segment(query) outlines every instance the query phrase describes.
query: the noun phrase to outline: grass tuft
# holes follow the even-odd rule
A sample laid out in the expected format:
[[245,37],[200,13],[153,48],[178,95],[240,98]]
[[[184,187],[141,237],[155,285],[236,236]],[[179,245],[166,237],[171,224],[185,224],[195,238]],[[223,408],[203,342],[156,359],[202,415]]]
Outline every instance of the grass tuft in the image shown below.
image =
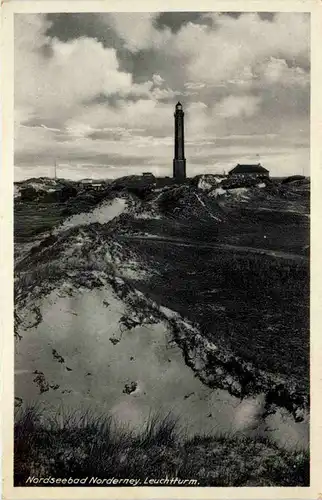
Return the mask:
[[198,435],[188,438],[176,417],[169,413],[164,416],[160,412],[151,414],[144,427],[135,433],[124,425],[117,424],[110,416],[96,415],[90,411],[67,411],[62,409],[53,417],[43,417],[40,407],[32,406],[25,408],[20,408],[17,413],[14,434],[15,439],[14,470],[15,486],[24,486],[29,476],[62,478],[93,477],[138,478],[143,486],[145,478],[165,478],[196,479],[195,485],[204,486],[309,486],[309,453],[304,450],[291,451],[280,448],[267,438],[251,438],[236,434]]

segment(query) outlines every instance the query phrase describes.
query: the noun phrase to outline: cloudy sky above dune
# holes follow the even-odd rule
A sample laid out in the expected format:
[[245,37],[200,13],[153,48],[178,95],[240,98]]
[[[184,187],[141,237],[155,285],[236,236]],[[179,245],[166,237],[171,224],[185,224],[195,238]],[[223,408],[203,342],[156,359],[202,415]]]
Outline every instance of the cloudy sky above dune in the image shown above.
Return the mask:
[[149,171],[161,176],[172,175],[174,106],[179,99],[184,105],[187,167],[188,176],[203,172],[212,173],[227,171],[238,163],[259,161],[274,175],[288,175],[294,173],[309,173],[310,19],[306,13],[149,13],[15,14],[15,179],[19,180],[33,176],[53,175],[55,161],[59,176],[73,179],[115,177]]

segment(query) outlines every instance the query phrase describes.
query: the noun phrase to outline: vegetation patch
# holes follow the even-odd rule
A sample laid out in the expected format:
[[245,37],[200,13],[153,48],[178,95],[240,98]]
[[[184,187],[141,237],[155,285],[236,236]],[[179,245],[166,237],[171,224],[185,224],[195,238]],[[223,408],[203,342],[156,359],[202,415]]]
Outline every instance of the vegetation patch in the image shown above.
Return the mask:
[[136,432],[115,423],[110,416],[95,416],[89,412],[57,413],[52,417],[45,418],[38,408],[34,406],[17,410],[14,434],[14,478],[15,486],[25,486],[29,476],[70,478],[95,477],[135,478],[140,480],[139,485],[143,486],[146,478],[174,478],[195,480],[194,486],[309,486],[309,455],[307,451],[298,449],[290,451],[279,447],[267,438],[252,438],[236,434],[197,435],[193,437],[187,437],[186,430],[180,427],[180,422],[171,415],[152,414],[146,424]]

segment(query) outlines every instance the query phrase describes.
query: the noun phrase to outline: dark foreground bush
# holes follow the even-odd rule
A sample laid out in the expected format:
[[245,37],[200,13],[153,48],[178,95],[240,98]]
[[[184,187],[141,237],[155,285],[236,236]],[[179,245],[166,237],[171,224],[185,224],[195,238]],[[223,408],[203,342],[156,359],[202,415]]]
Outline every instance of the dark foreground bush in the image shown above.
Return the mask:
[[246,437],[242,435],[232,435],[198,436],[188,438],[176,419],[170,413],[163,418],[158,414],[152,415],[146,425],[136,433],[115,423],[110,417],[98,417],[86,412],[74,413],[43,419],[38,408],[30,407],[19,411],[16,417],[14,469],[15,486],[30,485],[29,477],[78,478],[134,478],[140,481],[139,485],[144,486],[146,479],[174,478],[192,480],[189,485],[200,486],[309,486],[309,453],[302,450],[287,451],[278,447],[268,439]]

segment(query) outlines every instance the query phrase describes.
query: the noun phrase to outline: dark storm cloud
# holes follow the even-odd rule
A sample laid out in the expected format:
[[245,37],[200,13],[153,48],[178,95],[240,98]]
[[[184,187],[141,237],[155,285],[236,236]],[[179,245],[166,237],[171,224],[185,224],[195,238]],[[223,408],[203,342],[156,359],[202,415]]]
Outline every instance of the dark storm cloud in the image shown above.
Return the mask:
[[64,42],[82,37],[88,37],[96,39],[106,47],[121,47],[122,43],[117,34],[111,27],[101,21],[100,14],[92,13],[56,13],[54,14],[47,14],[47,19],[51,22],[51,26],[47,30],[46,34],[51,37],[55,37]]
[[[273,22],[275,14],[276,13],[270,12],[257,12],[257,14],[261,20],[265,20]],[[226,12],[222,14],[224,14],[236,19],[237,19],[245,12]]]
[[105,12],[101,14],[93,13],[56,13],[54,14],[47,14],[47,18],[51,25],[46,32],[48,36],[57,38],[61,41],[66,42],[83,37],[93,38],[102,44],[106,48],[114,48],[116,51],[121,71],[130,72],[135,72],[136,60],[141,58],[140,54],[133,55],[130,51],[124,48],[124,41],[118,35],[116,31],[103,20],[102,16],[106,16]]
[[59,14],[47,14],[47,18],[52,24],[47,30],[46,34],[51,37],[55,37],[64,42],[77,39],[83,37],[93,38],[99,42],[106,48],[112,48],[116,49],[120,72],[121,71],[132,73],[134,83],[139,83],[146,80],[147,76],[151,76],[150,63],[155,57],[155,52],[151,50],[144,50],[133,53],[124,47],[124,42],[113,28],[106,21],[107,17],[106,13],[99,14],[95,13],[61,13]]
[[[168,83],[172,88],[181,86],[182,82],[177,69],[180,65],[184,66],[185,61],[181,54],[180,58],[151,49],[143,49],[134,53],[124,47],[124,41],[109,24],[107,13],[56,13],[46,15],[51,24],[46,33],[49,37],[55,37],[64,42],[82,37],[94,38],[107,48],[115,48],[121,71],[132,73],[133,83],[141,83],[150,78],[153,73],[162,74],[162,68],[166,68],[167,72],[171,77]],[[210,17],[206,17],[207,12],[161,12],[154,21],[154,25],[160,32],[164,29],[169,29],[176,34],[182,27],[189,23],[201,24],[215,27],[215,23]],[[264,13],[257,13],[261,19],[273,20],[275,13]],[[223,14],[237,19],[243,12],[227,12]]]
[[[114,29],[101,19],[108,15],[105,13],[52,13],[47,15],[47,19],[52,23],[51,27],[47,29],[47,36],[56,37],[62,41],[66,41],[85,36],[97,39],[106,47],[112,47],[121,48],[122,42],[118,37]],[[200,24],[210,24],[209,19],[202,18],[205,13],[201,12],[161,12],[154,21],[154,26],[159,30],[166,28],[170,28],[173,33],[178,32],[182,26],[190,22]],[[140,14],[138,11],[137,15],[139,18]]]
[[124,48],[121,53],[119,50],[118,54],[120,63],[120,70],[127,72],[132,73],[134,83],[140,83],[144,82],[151,77],[154,72],[158,73],[158,55],[154,50],[150,49],[141,50],[134,54]]
[[153,74],[158,74],[162,76],[166,75],[166,83],[171,89],[183,90],[183,79],[186,63],[188,59],[184,54],[168,53],[164,51],[158,51],[154,49],[145,49],[133,54],[123,52],[122,57],[124,58],[120,62],[120,68],[124,71],[132,73],[134,83],[142,83],[150,79]]
[[[172,32],[175,33],[179,31],[181,27],[190,22],[197,24],[202,24],[211,26],[211,20],[206,15],[210,13],[206,11],[204,12],[162,12],[156,19],[154,23],[156,28],[161,29],[166,27],[171,29]],[[275,14],[274,12],[256,12],[261,20],[273,21]],[[245,12],[222,12],[221,14],[237,19]]]
[[155,20],[154,24],[157,29],[170,28],[173,33],[177,33],[181,28],[183,26],[189,22],[199,24],[210,24],[209,19],[204,19],[203,16],[206,13],[200,12],[162,12]]
[[225,15],[231,17],[235,19],[237,19],[241,16],[242,12],[222,12],[222,15]]

